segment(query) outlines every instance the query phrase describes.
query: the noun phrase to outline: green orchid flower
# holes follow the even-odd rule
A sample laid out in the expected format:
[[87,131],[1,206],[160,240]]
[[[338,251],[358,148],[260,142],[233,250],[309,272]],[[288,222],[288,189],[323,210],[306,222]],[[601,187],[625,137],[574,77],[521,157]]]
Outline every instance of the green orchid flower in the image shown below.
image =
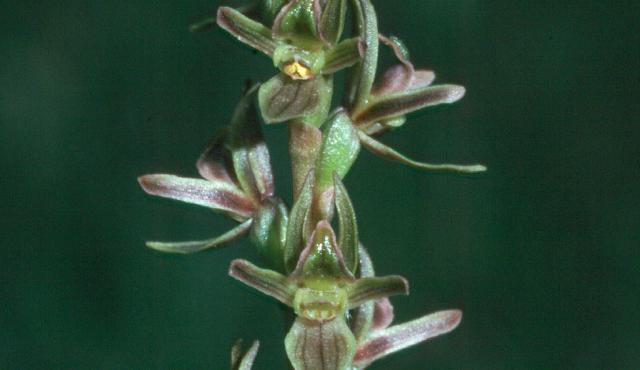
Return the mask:
[[269,19],[276,14],[270,27],[253,19],[239,11],[229,7],[220,7],[218,11],[216,21],[219,26],[243,43],[269,56],[280,73],[262,85],[259,94],[259,104],[264,120],[268,123],[277,123],[297,119],[316,126],[321,126],[328,112],[333,89],[331,75],[340,70],[353,65],[359,61],[361,49],[357,37],[340,41],[346,13],[346,0],[292,0],[285,4],[281,1],[262,2],[261,6],[263,18]]

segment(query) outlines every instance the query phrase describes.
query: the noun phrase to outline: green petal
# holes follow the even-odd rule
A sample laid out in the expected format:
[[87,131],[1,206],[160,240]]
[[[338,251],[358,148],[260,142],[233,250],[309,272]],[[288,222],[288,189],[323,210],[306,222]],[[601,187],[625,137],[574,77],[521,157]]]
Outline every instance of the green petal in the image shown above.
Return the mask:
[[363,369],[376,360],[429,339],[449,332],[456,328],[460,322],[462,317],[461,311],[455,310],[442,311],[431,314],[404,324],[393,326],[373,334],[364,343],[360,344],[354,357],[354,365],[359,369]]
[[312,115],[320,109],[323,109],[330,99],[331,93],[331,86],[320,76],[307,80],[294,80],[286,75],[281,73],[271,79],[260,87],[259,94],[259,104],[262,115],[266,123],[277,123]]
[[325,57],[325,64],[322,70],[322,74],[332,74],[342,69],[352,66],[361,60],[361,43],[359,38],[351,38],[340,43],[328,51]]
[[352,358],[355,352],[355,340],[343,318],[337,318],[330,321],[318,322],[297,318],[285,339],[286,352],[291,363],[296,370],[344,370],[351,369]]
[[339,240],[338,244],[343,254],[346,265],[352,273],[355,273],[358,265],[358,252],[359,244],[357,223],[354,208],[344,185],[336,173],[334,173],[335,199],[335,203],[339,218]]
[[409,286],[407,280],[400,276],[387,276],[383,277],[370,277],[358,279],[355,283],[349,286],[348,299],[350,310],[368,301],[373,301],[395,295],[407,295],[409,292]]
[[311,42],[318,37],[317,29],[321,11],[318,0],[292,0],[282,8],[274,21],[272,31],[277,37],[294,39],[294,43],[300,43]]
[[326,42],[330,44],[334,44],[339,40],[343,30],[345,20],[347,4],[346,0],[327,0],[322,13],[319,26],[320,36]]
[[229,275],[247,285],[263,293],[272,297],[289,306],[292,305],[294,295],[297,287],[289,282],[286,276],[271,270],[262,269],[245,260],[238,259],[232,262],[229,269]]
[[240,41],[247,45],[260,51],[269,56],[272,55],[277,45],[271,36],[271,30],[258,22],[252,20],[238,11],[228,7],[219,7],[217,15],[217,22],[219,26],[228,32]]
[[414,161],[382,143],[376,140],[362,132],[358,132],[361,143],[364,147],[376,155],[389,160],[396,161],[414,168],[427,171],[442,172],[467,173],[472,173],[483,172],[487,170],[485,166],[480,164],[470,165],[440,164],[432,164]]
[[300,254],[296,269],[289,275],[293,278],[301,280],[326,280],[332,283],[343,282],[350,282],[355,279],[345,264],[344,258],[336,240],[335,234],[331,226],[325,219],[318,223],[309,240],[305,248]]
[[149,248],[163,252],[182,254],[188,254],[202,251],[208,249],[215,248],[232,241],[247,233],[251,227],[252,223],[252,220],[248,220],[220,236],[212,239],[198,241],[176,242],[164,242],[150,241],[146,243]]
[[216,182],[200,179],[186,178],[165,174],[155,174],[151,175],[145,175],[138,178],[139,183],[146,192],[150,194],[181,201],[210,208],[217,211],[225,211],[244,218],[248,218],[252,216],[255,210],[255,204],[239,189],[233,185],[222,181]]
[[385,95],[375,96],[366,106],[355,112],[352,118],[357,125],[363,125],[407,114],[423,108],[437,105],[454,103],[463,97],[465,93],[464,87],[456,85],[436,85]]

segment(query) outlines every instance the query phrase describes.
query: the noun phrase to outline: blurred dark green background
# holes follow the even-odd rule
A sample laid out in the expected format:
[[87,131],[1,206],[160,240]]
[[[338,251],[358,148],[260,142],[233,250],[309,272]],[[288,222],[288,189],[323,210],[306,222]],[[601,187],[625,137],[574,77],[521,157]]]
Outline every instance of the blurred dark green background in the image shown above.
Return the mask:
[[[346,181],[358,212],[363,242],[369,246],[380,274],[401,273],[412,282],[412,296],[394,299],[398,322],[440,309],[458,307],[466,311],[462,325],[454,333],[381,361],[374,369],[640,369],[640,108],[640,4],[636,1],[376,0],[382,31],[404,38],[417,65],[435,69],[439,81],[464,83],[469,93],[459,104],[412,117],[411,124],[384,139],[419,159],[486,163],[491,171],[481,176],[426,175],[364,154]],[[145,196],[134,180],[143,173],[164,172],[195,176],[194,162],[209,136],[228,119],[246,78],[265,79],[274,73],[267,59],[249,51],[219,30],[199,35],[187,33],[187,25],[215,11],[217,1],[5,1],[0,12],[0,211],[0,369],[227,369],[229,348],[237,337],[263,341],[256,369],[284,369],[283,326],[278,306],[225,276],[232,258],[258,259],[246,240],[225,249],[188,257],[165,256],[144,248],[144,240],[210,238],[233,224],[205,210]],[[289,193],[284,127],[267,128],[281,191]]]

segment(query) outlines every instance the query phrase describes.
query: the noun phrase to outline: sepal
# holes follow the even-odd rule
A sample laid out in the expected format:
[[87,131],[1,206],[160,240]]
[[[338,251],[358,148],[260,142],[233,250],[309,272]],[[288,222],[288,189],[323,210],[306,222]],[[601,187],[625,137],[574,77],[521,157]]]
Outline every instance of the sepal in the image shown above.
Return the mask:
[[255,21],[244,15],[240,12],[232,8],[223,6],[218,9],[217,18],[217,24],[226,31],[243,43],[271,57],[278,43],[271,37],[271,30],[260,23]]
[[146,242],[146,246],[157,251],[168,253],[187,254],[194,253],[209,249],[215,248],[231,242],[248,233],[251,228],[253,221],[249,219],[220,236],[211,239],[199,241],[173,242],[166,242],[150,241]]
[[374,361],[393,353],[440,335],[445,334],[455,329],[461,321],[462,315],[461,311],[455,310],[437,312],[409,322],[401,325],[396,325],[372,334],[368,339],[359,345],[355,354],[353,363],[358,369],[362,369],[368,366]]
[[260,268],[245,260],[237,259],[232,262],[229,269],[229,275],[243,283],[263,293],[272,297],[288,306],[292,306],[295,293],[297,288],[286,276],[274,271]]
[[350,309],[357,307],[366,302],[373,301],[395,295],[409,295],[409,285],[406,279],[400,276],[386,276],[384,277],[373,277],[361,278],[359,279],[348,287],[348,300]]
[[226,182],[218,181],[209,181],[201,179],[186,178],[167,174],[153,174],[139,177],[138,181],[142,188],[149,194],[159,196],[193,204],[210,208],[217,211],[228,212],[240,218],[250,218],[255,208],[255,204],[240,189],[233,185]]
[[332,74],[345,68],[351,67],[357,63],[362,59],[362,47],[360,38],[351,38],[341,42],[331,49],[326,53],[324,65],[322,69],[322,74]]
[[390,147],[376,140],[370,136],[360,131],[358,133],[362,146],[364,147],[372,153],[382,158],[398,162],[420,170],[439,172],[468,173],[474,173],[483,172],[487,170],[485,166],[480,164],[468,165],[444,164],[433,164],[415,161],[407,157]]

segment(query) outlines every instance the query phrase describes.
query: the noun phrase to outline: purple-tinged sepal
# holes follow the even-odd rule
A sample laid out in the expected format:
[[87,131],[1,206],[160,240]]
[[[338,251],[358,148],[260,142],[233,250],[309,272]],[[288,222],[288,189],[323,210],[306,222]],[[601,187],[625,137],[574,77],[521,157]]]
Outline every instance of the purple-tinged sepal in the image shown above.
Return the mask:
[[278,44],[272,37],[271,30],[260,23],[246,16],[239,11],[229,7],[219,7],[217,14],[217,24],[223,29],[229,33],[241,42],[269,56],[272,56]]
[[353,364],[357,369],[364,369],[373,362],[388,355],[430,339],[447,333],[455,329],[460,323],[462,316],[462,312],[458,310],[447,310],[430,314],[423,317],[403,324],[397,325],[375,332],[363,342],[359,344],[354,357]]

